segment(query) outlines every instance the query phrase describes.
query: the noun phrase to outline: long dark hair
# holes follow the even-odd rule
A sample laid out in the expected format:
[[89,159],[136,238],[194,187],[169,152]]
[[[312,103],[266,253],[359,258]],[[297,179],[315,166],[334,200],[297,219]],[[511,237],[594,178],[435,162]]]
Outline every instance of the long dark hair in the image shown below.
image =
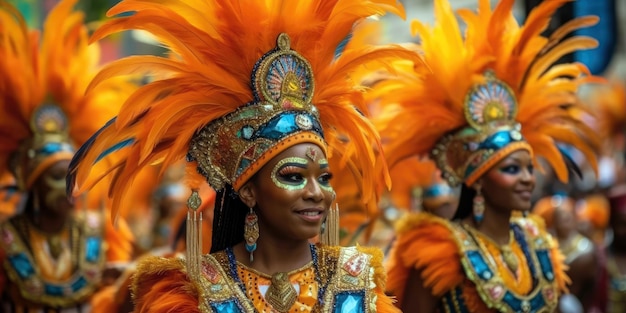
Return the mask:
[[222,190],[217,192],[214,212],[212,232],[212,241],[210,253],[218,252],[241,242],[244,240],[244,227],[245,217],[248,211],[248,208],[234,191],[231,185],[226,185]]
[[473,210],[473,200],[476,195],[476,190],[467,186],[464,183],[461,188],[460,198],[457,209],[453,218],[453,220],[459,220],[464,219],[471,215]]

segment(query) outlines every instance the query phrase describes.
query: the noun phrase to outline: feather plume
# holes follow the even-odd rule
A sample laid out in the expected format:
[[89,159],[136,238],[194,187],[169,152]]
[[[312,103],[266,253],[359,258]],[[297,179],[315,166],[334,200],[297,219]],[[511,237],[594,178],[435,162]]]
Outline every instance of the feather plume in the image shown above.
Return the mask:
[[[169,0],[156,2],[147,0],[124,0],[107,12],[109,16],[132,12],[131,16],[114,18],[98,29],[92,37],[94,41],[123,30],[138,29],[150,32],[176,55],[172,58],[138,56],[116,61],[104,68],[95,78],[89,88],[94,88],[116,76],[141,73],[154,76],[155,80],[139,89],[123,105],[114,123],[91,140],[90,145],[70,169],[69,183],[78,185],[78,192],[84,191],[104,176],[115,177],[109,193],[114,199],[114,208],[119,205],[118,198],[127,193],[128,187],[143,167],[158,164],[166,167],[185,158],[191,139],[197,131],[209,123],[254,100],[250,84],[250,75],[255,64],[262,55],[273,49],[279,33],[287,33],[291,39],[291,48],[301,54],[310,62],[315,78],[315,91],[312,102],[318,109],[331,156],[340,158],[339,166],[351,166],[362,169],[358,174],[364,197],[368,198],[377,193],[379,188],[374,187],[378,177],[386,177],[386,166],[376,164],[380,158],[371,148],[372,143],[380,151],[379,137],[372,124],[358,112],[364,111],[362,90],[347,78],[362,65],[401,57],[415,59],[415,55],[398,46],[352,48],[346,42],[355,26],[367,17],[386,13],[405,14],[402,6],[395,0],[319,0],[307,1],[273,0],[262,1],[220,0],[213,1],[193,0]],[[98,157],[103,151],[112,152],[106,158],[121,160],[113,170],[99,165]],[[199,182],[198,178],[190,179],[190,186],[197,189]],[[339,136],[345,136],[350,144],[346,146]],[[132,144],[125,144],[132,138]]]
[[418,52],[423,58],[426,65],[413,67],[410,62],[400,61],[394,63],[395,76],[391,75],[374,86],[373,94],[386,95],[380,98],[382,105],[392,107],[376,118],[375,123],[383,138],[394,138],[384,146],[390,168],[407,157],[428,154],[443,136],[467,125],[464,115],[464,99],[471,86],[484,80],[484,72],[491,69],[496,77],[512,88],[518,103],[516,121],[521,124],[523,136],[533,148],[535,156],[545,158],[554,167],[559,179],[566,181],[568,177],[566,161],[556,146],[557,142],[573,145],[584,153],[594,166],[599,142],[598,134],[584,124],[578,110],[587,111],[579,105],[575,94],[579,86],[593,79],[583,64],[564,64],[553,66],[558,59],[571,52],[595,47],[598,43],[592,38],[577,36],[565,38],[574,30],[597,23],[596,17],[583,17],[567,23],[557,30],[549,37],[541,36],[554,13],[566,0],[544,1],[532,11],[523,25],[518,24],[512,14],[513,0],[503,0],[492,10],[488,0],[480,0],[477,13],[467,9],[458,11],[458,15],[468,27],[464,36],[460,31],[456,16],[446,0],[435,0],[436,23],[430,27],[414,20],[411,26],[414,33],[419,36]]

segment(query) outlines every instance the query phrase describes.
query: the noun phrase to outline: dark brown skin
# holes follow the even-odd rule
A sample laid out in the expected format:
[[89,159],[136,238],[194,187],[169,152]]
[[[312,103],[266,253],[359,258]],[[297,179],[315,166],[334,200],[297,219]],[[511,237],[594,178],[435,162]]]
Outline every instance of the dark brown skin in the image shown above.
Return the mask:
[[623,208],[612,209],[610,222],[610,226],[613,230],[614,238],[610,247],[609,253],[614,259],[621,274],[626,274],[626,207],[621,207]]
[[[581,255],[568,264],[569,268],[567,274],[570,278],[572,282],[569,288],[570,293],[574,295],[584,304],[588,302],[584,300],[591,295],[591,289],[595,284],[595,279],[597,274],[593,269],[597,268],[598,264],[597,256],[594,249]],[[554,225],[556,236],[561,246],[563,246],[571,241],[579,234],[576,227],[577,223],[572,201],[564,201],[562,205],[556,209],[554,213]]]
[[[485,199],[485,211],[483,220],[478,226],[471,216],[461,222],[470,225],[490,238],[496,243],[501,245],[508,244],[510,232],[509,223],[513,210],[528,211],[531,207],[530,196],[535,184],[535,178],[533,172],[533,161],[527,150],[519,150],[511,154],[499,162],[476,182],[482,187],[482,192]],[[435,312],[440,299],[432,295],[432,291],[423,285],[420,270],[412,270],[407,281],[403,301],[400,306],[404,312],[427,313]]]
[[35,208],[28,208],[28,217],[35,227],[45,233],[57,233],[64,228],[72,213],[73,207],[65,195],[64,186],[65,177],[67,174],[67,169],[69,165],[69,160],[64,160],[55,163],[38,177],[33,185],[31,192],[33,196],[33,203],[39,207],[39,212],[34,214]]
[[[254,261],[250,262],[248,253],[243,243],[234,246],[235,255],[238,261],[263,273],[271,275],[278,272],[287,272],[300,268],[312,260],[309,245],[309,240],[318,234],[322,223],[334,198],[334,192],[330,188],[329,180],[331,176],[328,166],[323,166],[307,157],[306,152],[309,148],[314,150],[319,159],[325,158],[323,151],[318,146],[306,143],[293,146],[276,156],[269,162],[248,182],[239,191],[240,198],[249,207],[253,207],[258,216],[259,230],[260,235],[257,241],[257,249],[254,253]],[[302,165],[276,168],[278,162],[291,157],[307,160],[307,165]],[[317,221],[308,221],[299,214],[303,210],[318,210],[322,213]],[[276,184],[271,177],[273,171],[277,173],[276,178],[284,185],[297,186],[289,190]]]
[[597,276],[597,272],[595,270],[598,265],[597,255],[593,249],[592,251],[579,256],[568,265],[569,267],[567,274],[572,282],[568,287],[571,294],[575,295],[581,302],[586,310],[587,309],[586,304],[588,304],[587,298],[592,296],[593,291],[592,289],[595,284],[595,280]]

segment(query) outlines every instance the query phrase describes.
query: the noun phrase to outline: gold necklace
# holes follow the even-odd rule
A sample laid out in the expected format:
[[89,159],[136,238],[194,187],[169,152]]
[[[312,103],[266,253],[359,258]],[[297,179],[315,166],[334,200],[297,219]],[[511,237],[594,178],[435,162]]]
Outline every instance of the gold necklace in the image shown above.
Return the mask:
[[496,247],[497,247],[501,254],[502,259],[510,271],[517,276],[517,272],[519,268],[519,261],[512,249],[512,245],[515,240],[514,234],[512,230],[510,230],[509,239],[509,243],[502,245],[497,243],[487,236],[479,231],[468,225],[467,225],[466,229],[468,229],[473,233],[476,238],[482,238],[486,240]]
[[300,268],[287,272],[279,272],[272,275],[265,274],[238,261],[237,260],[237,265],[261,277],[268,278],[271,282],[264,297],[268,303],[272,306],[272,308],[279,312],[288,312],[290,308],[294,305],[298,297],[298,293],[290,280],[290,276],[294,274],[302,271],[314,265],[313,261],[309,262]]
[[288,312],[291,307],[293,306],[297,299],[298,295],[296,291],[289,278],[288,273],[280,272],[273,275],[271,279],[271,283],[268,289],[265,297],[268,303],[275,309],[279,312]]

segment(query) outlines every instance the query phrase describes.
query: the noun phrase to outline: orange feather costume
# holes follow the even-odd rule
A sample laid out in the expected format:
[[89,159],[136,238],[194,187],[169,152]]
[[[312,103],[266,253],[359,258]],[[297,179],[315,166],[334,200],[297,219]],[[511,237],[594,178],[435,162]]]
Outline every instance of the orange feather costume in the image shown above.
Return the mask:
[[[177,57],[136,56],[114,62],[103,70],[91,83],[94,88],[113,76],[139,72],[154,72],[158,77],[135,92],[123,106],[117,118],[95,135],[74,158],[68,178],[68,189],[87,190],[104,177],[113,176],[110,192],[116,209],[141,168],[159,164],[164,168],[187,157],[187,182],[193,191],[188,203],[189,211],[186,260],[155,258],[140,263],[134,279],[135,312],[236,312],[271,311],[276,303],[265,299],[254,283],[267,282],[268,277],[235,262],[231,247],[242,242],[245,211],[235,205],[242,200],[233,195],[270,160],[286,149],[300,143],[316,144],[329,158],[330,166],[350,166],[359,170],[352,173],[365,198],[375,198],[387,176],[384,161],[370,146],[381,147],[377,132],[361,112],[367,112],[361,89],[349,79],[349,74],[365,63],[376,63],[396,57],[417,59],[416,55],[398,46],[345,48],[353,26],[367,17],[388,12],[403,14],[403,8],[394,0],[314,0],[310,1],[270,0],[263,1],[217,0],[142,1],[125,0],[110,9],[109,16],[129,12],[134,14],[113,19],[95,32],[94,40],[122,30],[139,29],[149,31]],[[328,311],[334,306],[358,306],[364,311],[397,311],[384,293],[384,275],[381,252],[365,248],[340,248],[322,244],[311,247],[315,272],[310,266],[284,276],[302,288],[292,304],[284,303],[284,311]],[[197,209],[202,201],[197,190],[207,182],[217,193],[210,255],[201,255],[197,233],[199,228]],[[102,164],[110,158],[114,158],[112,167]]]
[[[568,179],[568,159],[560,151],[557,142],[574,146],[585,154],[590,162],[595,165],[598,137],[583,121],[583,116],[588,113],[581,107],[575,94],[579,85],[592,79],[583,64],[563,64],[552,66],[560,57],[575,50],[594,47],[597,41],[586,37],[565,37],[573,30],[596,23],[597,18],[589,17],[568,22],[548,37],[541,36],[554,13],[566,0],[545,1],[533,9],[523,25],[518,24],[512,14],[513,0],[501,0],[493,10],[488,0],[479,0],[477,13],[466,9],[455,14],[446,0],[435,0],[435,24],[431,27],[416,21],[411,26],[420,39],[420,52],[427,66],[416,66],[411,62],[401,61],[394,67],[399,77],[383,80],[374,87],[377,93],[387,94],[380,100],[396,108],[378,119],[382,135],[395,139],[384,149],[391,169],[406,157],[431,155],[449,185],[468,189],[497,163],[515,151],[524,150],[536,157],[544,157],[563,181]],[[462,221],[449,221],[426,214],[417,214],[401,222],[388,265],[388,291],[402,301],[414,295],[404,294],[411,273],[421,274],[422,286],[438,301],[438,309],[443,312],[551,312],[556,308],[559,292],[566,290],[567,279],[563,272],[562,257],[540,219],[513,215],[510,221],[510,243],[502,246]],[[457,20],[458,15],[467,25],[466,34],[461,34]]]
[[[63,0],[50,12],[43,27],[43,33],[29,30],[23,18],[16,8],[4,1],[0,1],[0,72],[3,78],[0,82],[0,175],[10,175],[14,178],[19,191],[27,196],[25,212],[0,225],[3,240],[1,245],[3,265],[1,289],[11,310],[33,312],[44,309],[77,308],[85,304],[100,285],[103,269],[107,261],[130,261],[132,236],[121,222],[119,229],[114,231],[111,223],[97,209],[73,212],[65,228],[58,233],[45,234],[34,226],[39,205],[39,186],[48,186],[45,203],[65,198],[62,176],[52,188],[47,171],[60,161],[70,161],[74,153],[74,145],[81,145],[109,119],[117,113],[118,106],[134,87],[126,82],[110,81],[88,96],[84,94],[89,81],[95,73],[99,60],[98,45],[88,46],[87,28],[83,25],[84,13],[72,10],[77,0]],[[86,207],[86,203],[97,202],[99,209],[103,200],[102,194],[92,193],[85,199],[81,198],[75,207]],[[52,249],[58,246],[60,255],[55,257]]]

